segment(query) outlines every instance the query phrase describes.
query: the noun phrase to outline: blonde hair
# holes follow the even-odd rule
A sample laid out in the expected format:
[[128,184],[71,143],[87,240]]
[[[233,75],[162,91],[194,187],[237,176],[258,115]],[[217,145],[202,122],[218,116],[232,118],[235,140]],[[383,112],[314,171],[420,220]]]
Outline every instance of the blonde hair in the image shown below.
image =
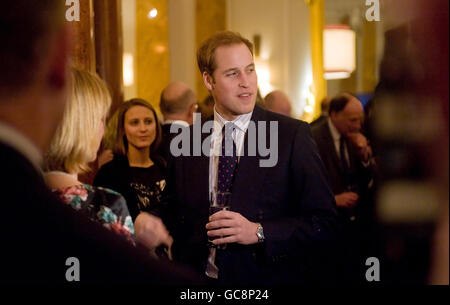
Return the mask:
[[106,85],[98,76],[92,73],[72,68],[71,77],[71,91],[65,109],[62,121],[58,128],[50,146],[46,159],[46,170],[58,170],[73,173],[80,173],[89,171],[88,162],[95,160],[98,148],[98,136],[99,124],[104,121],[111,105],[111,97]]

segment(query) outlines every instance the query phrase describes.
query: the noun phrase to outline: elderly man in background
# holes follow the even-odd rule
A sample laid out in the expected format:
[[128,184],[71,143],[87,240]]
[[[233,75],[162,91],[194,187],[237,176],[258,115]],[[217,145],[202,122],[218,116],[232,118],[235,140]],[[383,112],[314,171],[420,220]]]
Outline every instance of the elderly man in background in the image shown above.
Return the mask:
[[344,245],[342,249],[348,252],[343,253],[343,258],[348,259],[348,265],[342,263],[342,266],[350,266],[344,269],[348,276],[347,280],[352,281],[363,278],[364,272],[357,269],[364,266],[364,262],[359,254],[361,241],[358,231],[369,221],[371,210],[371,189],[373,181],[374,162],[372,156],[372,149],[367,139],[361,132],[361,126],[363,119],[363,107],[361,103],[355,96],[345,93],[333,98],[330,103],[329,118],[320,123],[312,128],[312,133],[318,147],[320,156],[324,163],[328,173],[328,179],[333,192],[338,210]]
[[194,123],[194,113],[198,109],[197,97],[194,91],[190,88],[185,83],[176,81],[171,83],[163,89],[160,99],[160,109],[163,115],[164,120],[162,126],[162,140],[159,151],[161,155],[167,159],[170,155],[170,142],[177,133],[171,133],[170,131],[172,124],[183,127],[188,127]]
[[284,115],[289,117],[291,116],[292,108],[292,104],[287,95],[283,92],[279,90],[275,90],[266,95],[264,99],[265,103],[265,108],[270,111]]

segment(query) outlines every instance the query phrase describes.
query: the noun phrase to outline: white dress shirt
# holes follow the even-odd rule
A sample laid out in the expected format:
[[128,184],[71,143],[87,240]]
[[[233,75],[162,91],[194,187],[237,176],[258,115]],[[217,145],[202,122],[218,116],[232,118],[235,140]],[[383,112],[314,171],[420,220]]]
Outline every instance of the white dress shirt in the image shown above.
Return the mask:
[[186,121],[180,120],[165,120],[162,124],[162,125],[166,125],[177,124],[185,127],[189,127],[189,125]]
[[252,114],[252,112],[245,114],[240,115],[235,119],[233,121],[229,121],[223,118],[214,107],[214,126],[211,138],[211,150],[209,166],[209,191],[211,194],[217,185],[218,164],[222,146],[222,132],[223,126],[227,123],[233,123],[235,127],[232,134],[233,141],[235,142],[237,155],[240,157],[244,150],[244,143],[245,135],[249,125]]

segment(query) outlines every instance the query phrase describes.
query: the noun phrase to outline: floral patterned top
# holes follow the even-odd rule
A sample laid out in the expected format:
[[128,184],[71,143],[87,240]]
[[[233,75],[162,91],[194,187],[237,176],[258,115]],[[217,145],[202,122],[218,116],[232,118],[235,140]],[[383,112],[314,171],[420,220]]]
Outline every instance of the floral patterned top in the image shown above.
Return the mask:
[[134,225],[125,200],[121,194],[106,188],[92,186],[87,184],[81,184],[60,189],[51,190],[64,202],[68,204],[76,210],[84,214],[92,220],[98,222],[107,228],[128,240],[135,245],[134,230]]

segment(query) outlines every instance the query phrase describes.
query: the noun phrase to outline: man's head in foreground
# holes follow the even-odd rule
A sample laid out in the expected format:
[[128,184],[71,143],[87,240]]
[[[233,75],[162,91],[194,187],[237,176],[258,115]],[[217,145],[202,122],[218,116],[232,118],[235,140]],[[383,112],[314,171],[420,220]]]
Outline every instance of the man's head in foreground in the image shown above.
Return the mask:
[[0,121],[14,128],[29,138],[42,153],[46,150],[61,119],[65,105],[69,76],[68,60],[71,42],[68,24],[64,22],[64,1],[46,0],[33,1],[25,0],[16,0],[4,5],[0,11],[0,24],[2,28],[0,32],[0,97]]

